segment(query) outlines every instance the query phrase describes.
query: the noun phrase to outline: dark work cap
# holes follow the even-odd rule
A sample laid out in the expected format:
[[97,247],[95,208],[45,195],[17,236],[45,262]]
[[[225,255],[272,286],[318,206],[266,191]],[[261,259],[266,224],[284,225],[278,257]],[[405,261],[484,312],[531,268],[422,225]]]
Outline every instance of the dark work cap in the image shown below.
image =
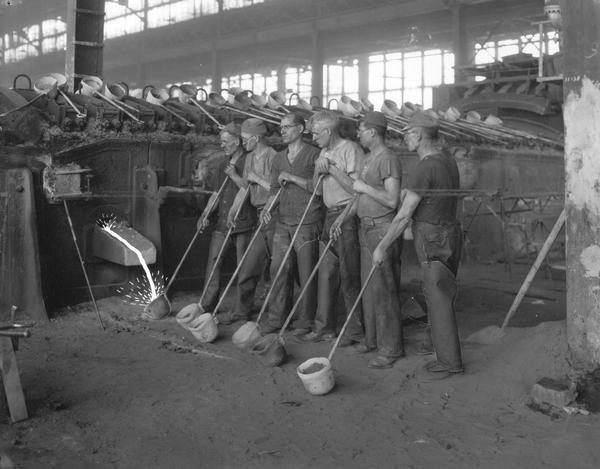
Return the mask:
[[387,129],[387,120],[385,116],[382,112],[375,111],[371,111],[366,114],[361,120],[364,125],[369,126],[382,127],[380,128]]
[[409,119],[407,126],[402,129],[402,131],[407,131],[411,129],[416,127],[439,128],[439,120],[434,117],[430,114],[422,111],[415,111]]
[[246,133],[255,136],[263,136],[267,134],[267,129],[265,123],[261,120],[257,118],[249,118],[242,123],[241,130],[242,133]]
[[241,137],[241,128],[240,124],[234,122],[230,122],[221,129],[221,132],[226,132],[230,134],[239,138]]

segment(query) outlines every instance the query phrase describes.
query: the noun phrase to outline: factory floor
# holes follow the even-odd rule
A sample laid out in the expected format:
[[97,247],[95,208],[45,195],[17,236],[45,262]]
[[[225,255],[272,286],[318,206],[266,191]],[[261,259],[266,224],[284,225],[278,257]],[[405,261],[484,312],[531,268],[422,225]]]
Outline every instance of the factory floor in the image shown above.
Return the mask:
[[[108,329],[100,330],[89,303],[61,310],[50,323],[35,326],[33,337],[21,343],[18,360],[31,418],[13,425],[0,404],[0,469],[11,468],[303,468],[596,468],[600,459],[600,415],[572,415],[557,409],[542,413],[528,406],[531,386],[543,376],[560,378],[567,373],[564,280],[546,280],[541,273],[503,339],[487,345],[465,341],[470,334],[487,326],[500,324],[526,271],[526,266],[515,267],[512,283],[501,264],[464,266],[460,273],[460,292],[457,306],[466,367],[465,375],[428,383],[420,370],[427,358],[413,353],[424,331],[416,322],[405,327],[407,356],[389,370],[370,370],[365,357],[347,355],[342,348],[335,356],[336,386],[328,396],[310,396],[296,374],[296,366],[309,357],[327,355],[331,343],[300,344],[290,337],[285,346],[291,357],[282,367],[269,368],[231,344],[230,338],[236,326],[222,327],[222,337],[212,344],[199,344],[171,318],[151,323],[138,320],[140,309],[123,303],[119,297],[100,300],[99,304]],[[404,297],[418,289],[417,269],[406,269]],[[176,311],[198,296],[179,292],[171,296]]]

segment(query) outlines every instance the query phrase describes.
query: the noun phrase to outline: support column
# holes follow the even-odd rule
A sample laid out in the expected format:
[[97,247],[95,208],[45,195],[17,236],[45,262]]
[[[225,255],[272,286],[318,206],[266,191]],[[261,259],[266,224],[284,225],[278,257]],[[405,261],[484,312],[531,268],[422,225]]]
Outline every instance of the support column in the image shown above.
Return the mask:
[[368,99],[369,89],[369,54],[364,54],[358,57],[358,92],[359,98],[363,97]]
[[212,54],[212,68],[211,66],[212,74],[212,91],[219,92],[221,89],[222,74],[221,63],[218,50],[213,49]]
[[600,4],[593,0],[566,0],[561,2],[563,20],[564,93],[565,151],[565,202],[567,217],[566,228],[567,334],[574,375],[594,370],[600,366],[600,203],[600,184],[598,180],[600,173],[600,82],[600,55],[597,47],[600,42],[600,31],[597,26],[600,21]]
[[71,89],[76,89],[81,77],[87,75],[103,76],[103,40],[105,5],[105,0],[68,0],[67,5],[67,43],[65,71]]
[[455,60],[454,78],[456,83],[465,82],[467,78],[462,70],[460,66],[470,65],[474,57],[474,43],[468,39],[468,35],[466,34],[465,23],[463,19],[463,8],[459,3],[452,6],[452,37],[453,49]]
[[315,32],[312,37],[312,64],[311,62],[312,69],[311,92],[312,96],[316,96],[324,107],[326,103],[323,103],[323,68],[324,62],[323,45],[321,35],[319,32]]
[[213,25],[213,41],[211,61],[212,63],[212,92],[218,92],[221,90],[222,73],[222,68],[220,54],[217,46],[217,42],[220,37],[222,29],[222,17],[224,5],[223,4],[223,0],[218,0],[218,8],[217,21]]
[[286,90],[285,81],[285,66],[281,66],[277,67],[277,91],[279,91],[284,94],[288,94],[284,91]]

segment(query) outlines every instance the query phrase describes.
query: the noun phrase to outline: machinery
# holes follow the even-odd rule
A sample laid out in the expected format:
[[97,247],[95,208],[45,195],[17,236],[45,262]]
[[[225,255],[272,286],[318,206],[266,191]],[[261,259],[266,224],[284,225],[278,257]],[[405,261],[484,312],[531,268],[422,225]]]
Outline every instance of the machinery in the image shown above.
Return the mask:
[[[44,320],[47,306],[73,304],[90,299],[65,212],[70,213],[81,258],[95,297],[113,295],[138,282],[141,271],[138,260],[114,240],[99,233],[97,219],[110,215],[125,223],[154,271],[170,277],[195,232],[196,223],[212,191],[216,190],[215,164],[220,156],[217,131],[230,120],[260,117],[274,130],[284,112],[294,110],[309,118],[315,109],[303,101],[291,107],[277,91],[262,100],[243,90],[229,90],[226,98],[188,85],[161,91],[152,87],[130,92],[124,83],[105,84],[98,77],[83,77],[77,93],[67,89],[57,73],[32,82],[27,76],[17,76],[11,89],[0,86],[0,197],[2,289],[0,312],[15,304]],[[484,122],[470,122],[468,115],[450,120],[450,108],[441,118],[443,129],[458,160],[464,187],[456,196],[463,200],[463,220],[468,227],[467,255],[477,258],[502,257],[505,261],[516,250],[507,214],[531,210],[524,206],[542,192],[549,197],[562,190],[562,161],[558,135],[548,129],[534,134],[515,130],[504,102],[490,100],[489,92],[462,92],[462,101],[452,104],[462,116],[468,111],[494,109],[500,118],[510,120],[512,128]],[[210,236],[209,229],[199,237],[177,277],[174,288],[200,290]],[[406,174],[416,162],[416,156],[407,152],[398,134],[410,102],[396,110],[395,103],[386,101],[391,132],[389,142],[401,156]],[[346,136],[355,136],[356,117],[370,108],[368,101],[359,103],[343,97],[339,108]],[[543,106],[536,95],[529,105],[533,110],[555,111],[552,102]],[[514,84],[495,90],[504,98]],[[271,143],[279,149],[279,135],[274,131]],[[459,86],[447,91],[446,96],[458,96]],[[477,82],[477,90],[490,84]]]

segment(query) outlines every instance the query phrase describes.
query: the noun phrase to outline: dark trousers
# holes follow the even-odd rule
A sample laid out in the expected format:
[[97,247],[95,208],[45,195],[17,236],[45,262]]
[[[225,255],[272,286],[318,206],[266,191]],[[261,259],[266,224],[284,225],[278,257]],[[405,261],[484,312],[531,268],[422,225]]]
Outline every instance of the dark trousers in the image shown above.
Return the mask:
[[[341,233],[337,240],[333,242],[319,268],[318,277],[318,303],[314,327],[316,332],[320,333],[335,332],[339,326],[337,312],[340,307],[338,299],[341,291],[342,307],[345,312],[341,319],[345,320],[346,315],[351,309],[359,293],[361,284],[360,271],[360,251],[358,237],[358,218],[354,216],[346,220],[341,227]],[[360,304],[353,315],[345,333],[347,337],[359,341],[364,337],[362,322],[362,308]],[[330,238],[329,233],[331,226],[340,214],[344,207],[336,209],[329,209],[327,212],[319,250],[321,254]]]
[[259,282],[266,266],[270,265],[272,254],[272,248],[273,240],[277,219],[274,215],[269,224],[261,229],[260,233],[254,242],[249,248],[248,253],[241,267],[239,275],[238,286],[243,295],[251,295],[251,298],[241,298],[242,303],[247,303],[252,304],[256,286]]
[[[251,270],[240,269],[237,280],[237,288],[234,308],[232,312],[235,316],[247,317],[251,310],[255,288],[260,274],[256,277]],[[202,302],[202,308],[206,311],[211,311],[218,301],[221,285],[221,277],[220,272],[224,254],[219,260],[212,278],[209,284],[205,285],[206,293]],[[208,279],[208,277],[217,259],[218,254],[225,239],[226,233],[219,231],[213,231],[210,241],[208,259],[205,276],[205,283]],[[225,248],[224,253],[233,246],[235,246],[237,261],[241,258],[247,247],[252,235],[253,231],[248,231],[231,235]]]
[[[273,291],[269,304],[268,325],[280,328],[283,324],[292,307],[295,273],[297,275],[301,289],[305,285],[316,263],[318,256],[318,238],[322,224],[318,222],[301,226],[292,250],[279,277],[275,278],[276,274],[283,262],[285,253],[289,247],[297,225],[288,225],[281,222],[277,222],[273,239],[273,253],[270,271]],[[316,307],[317,287],[317,282],[313,278],[302,300],[296,313],[296,318],[293,324],[293,328],[310,328],[314,317]]]
[[[365,344],[372,349],[377,349],[380,355],[388,357],[398,357],[404,355],[403,339],[398,286],[400,277],[400,250],[401,244],[395,242],[390,246],[386,260],[375,270],[362,298],[365,330]],[[361,253],[361,271],[362,281],[365,281],[372,266],[372,254],[389,227],[391,220],[375,224],[361,224],[359,234]]]
[[459,224],[447,225],[439,225],[422,222],[413,222],[414,242],[417,256],[421,264],[423,276],[422,283],[423,291],[427,305],[432,341],[436,355],[437,361],[454,371],[462,370],[462,359],[454,306],[454,301],[457,293],[456,276],[459,264],[461,247],[461,232]]

